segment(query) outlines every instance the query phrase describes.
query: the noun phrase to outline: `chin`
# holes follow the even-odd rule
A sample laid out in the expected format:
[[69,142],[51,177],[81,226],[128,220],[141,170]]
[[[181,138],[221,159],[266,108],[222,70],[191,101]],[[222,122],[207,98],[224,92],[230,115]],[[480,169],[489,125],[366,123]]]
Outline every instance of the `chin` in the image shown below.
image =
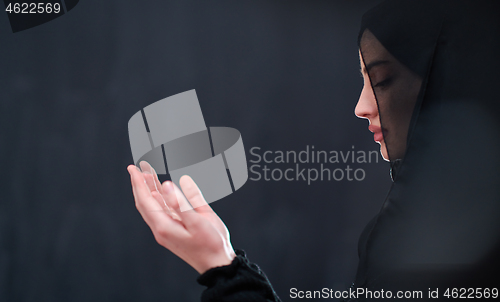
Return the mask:
[[380,152],[382,156],[382,158],[386,161],[390,161],[389,158],[388,154],[387,149],[384,142],[383,141],[378,143],[380,143]]

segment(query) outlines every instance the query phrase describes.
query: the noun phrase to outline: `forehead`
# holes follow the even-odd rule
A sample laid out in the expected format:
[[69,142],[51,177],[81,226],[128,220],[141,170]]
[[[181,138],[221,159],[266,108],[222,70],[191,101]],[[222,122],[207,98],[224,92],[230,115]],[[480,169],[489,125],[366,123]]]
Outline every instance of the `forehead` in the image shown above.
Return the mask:
[[380,60],[384,60],[392,62],[395,59],[370,31],[367,28],[364,32],[360,41],[360,54],[362,57],[364,59],[360,61],[363,66],[363,61],[367,65],[371,62]]

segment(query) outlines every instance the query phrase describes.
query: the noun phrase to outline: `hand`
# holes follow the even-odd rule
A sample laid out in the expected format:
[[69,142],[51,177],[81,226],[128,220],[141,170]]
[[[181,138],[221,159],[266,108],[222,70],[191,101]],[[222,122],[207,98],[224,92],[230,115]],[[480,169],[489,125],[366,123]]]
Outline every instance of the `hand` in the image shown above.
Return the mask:
[[[143,173],[134,165],[130,165],[126,168],[130,174],[132,186],[136,207],[145,221],[151,229],[157,242],[185,261],[201,274],[211,268],[220,266],[229,265],[236,256],[231,244],[228,230],[222,221],[207,203],[199,189],[191,177],[185,175],[181,177],[180,184],[182,191],[171,181],[165,181],[162,185],[159,181],[155,171],[146,161],[140,163]],[[190,208],[186,211],[180,211],[186,207]]]

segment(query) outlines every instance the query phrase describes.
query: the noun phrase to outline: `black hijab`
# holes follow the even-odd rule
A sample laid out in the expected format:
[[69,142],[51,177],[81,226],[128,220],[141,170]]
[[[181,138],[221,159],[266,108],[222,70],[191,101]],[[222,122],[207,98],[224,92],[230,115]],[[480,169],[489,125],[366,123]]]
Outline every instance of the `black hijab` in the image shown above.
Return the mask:
[[[398,163],[391,189],[380,212],[364,231],[359,245],[360,261],[354,287],[390,290],[422,290],[426,299],[429,287],[434,291],[438,286],[440,298],[447,301],[442,295],[448,287],[499,287],[500,227],[500,88],[500,59],[500,0],[394,0],[384,2],[366,13],[363,17],[359,40],[360,52],[367,67],[377,55],[372,52],[372,43],[380,43],[399,67],[395,69],[388,68],[379,75],[368,72],[377,102],[382,126],[390,129],[384,135],[391,163]],[[419,87],[414,95],[408,94],[408,89],[397,89],[399,70],[406,70],[411,76],[406,79]],[[384,78],[393,77],[385,87],[377,86]],[[405,136],[391,137],[391,133],[404,131]]]

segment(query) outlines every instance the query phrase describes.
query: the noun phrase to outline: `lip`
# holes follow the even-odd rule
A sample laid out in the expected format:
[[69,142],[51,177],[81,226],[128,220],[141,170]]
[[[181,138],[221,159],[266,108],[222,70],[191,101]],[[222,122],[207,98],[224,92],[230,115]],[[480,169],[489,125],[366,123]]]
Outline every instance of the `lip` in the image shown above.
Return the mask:
[[374,140],[377,142],[381,142],[383,140],[383,136],[382,129],[380,126],[372,125],[371,124],[368,128],[370,132],[374,133]]

